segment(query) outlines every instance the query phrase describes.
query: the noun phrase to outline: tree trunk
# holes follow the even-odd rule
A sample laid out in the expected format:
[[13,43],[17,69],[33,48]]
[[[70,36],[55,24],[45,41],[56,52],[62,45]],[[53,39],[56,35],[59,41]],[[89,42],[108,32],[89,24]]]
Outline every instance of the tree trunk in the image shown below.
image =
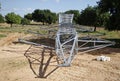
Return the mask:
[[96,30],[96,26],[94,26],[94,33]]
[[13,24],[11,22],[11,28]]
[[43,24],[44,26],[44,21]]

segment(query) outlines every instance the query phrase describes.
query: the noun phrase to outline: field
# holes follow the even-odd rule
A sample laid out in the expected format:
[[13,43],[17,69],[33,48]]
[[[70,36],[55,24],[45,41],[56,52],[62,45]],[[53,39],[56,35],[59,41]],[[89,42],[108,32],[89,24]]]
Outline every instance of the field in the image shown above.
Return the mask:
[[[9,25],[5,24],[1,24],[0,27],[0,80],[3,81],[120,81],[120,31],[114,31],[108,32],[110,31],[103,30],[103,28],[97,28],[97,31],[99,31],[106,34],[106,35],[101,38],[104,38],[110,40],[112,40],[116,42],[116,45],[102,49],[94,51],[87,53],[81,54],[81,52],[78,53],[75,57],[72,63],[71,67],[59,67],[57,66],[57,62],[54,49],[52,50],[38,46],[29,45],[25,44],[22,44],[18,42],[18,38],[29,38],[35,36],[31,34],[28,34],[27,30],[37,30],[37,32],[44,34],[46,34],[47,31],[43,29],[46,28],[50,29],[53,28],[53,25],[48,26],[38,25],[26,25],[28,26],[15,25],[13,28],[9,27]],[[99,55],[104,55],[109,57],[112,59],[109,61],[104,62],[98,61],[96,61],[97,56],[101,56]],[[44,38],[43,40],[43,38],[39,41],[46,44],[46,45],[49,43],[54,45],[54,40],[52,40]],[[56,30],[56,28],[53,29]]]

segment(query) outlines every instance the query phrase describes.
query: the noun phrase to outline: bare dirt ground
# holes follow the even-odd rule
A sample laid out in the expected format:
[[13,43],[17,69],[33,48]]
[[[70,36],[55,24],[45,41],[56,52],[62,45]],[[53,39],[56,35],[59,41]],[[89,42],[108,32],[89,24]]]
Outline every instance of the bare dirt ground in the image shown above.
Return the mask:
[[[88,53],[82,54],[79,52],[75,57],[72,63],[71,67],[58,67],[57,64],[56,56],[54,56],[54,50],[47,49],[39,46],[34,46],[23,44],[15,43],[13,44],[14,40],[15,42],[19,36],[22,36],[18,34],[12,34],[7,37],[0,40],[0,81],[120,81],[120,49],[118,48],[106,48],[92,52]],[[104,62],[98,61],[95,60],[97,56],[99,56],[102,55],[109,56],[111,59],[111,61]]]

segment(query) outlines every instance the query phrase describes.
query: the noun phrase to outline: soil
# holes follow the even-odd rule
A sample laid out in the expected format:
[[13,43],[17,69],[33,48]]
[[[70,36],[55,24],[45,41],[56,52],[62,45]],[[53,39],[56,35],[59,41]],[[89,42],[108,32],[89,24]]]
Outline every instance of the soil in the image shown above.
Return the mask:
[[[15,43],[20,36],[24,34],[11,34],[6,37],[0,40],[0,81],[120,81],[120,49],[118,48],[112,48],[108,47],[103,49],[94,51],[92,52],[81,54],[81,52],[78,53],[75,57],[70,67],[58,67],[56,56],[54,50],[49,49],[39,46],[27,45],[25,44]],[[96,56],[100,56],[101,55],[107,56],[111,58],[110,61],[105,61],[105,62],[94,60],[98,57]]]

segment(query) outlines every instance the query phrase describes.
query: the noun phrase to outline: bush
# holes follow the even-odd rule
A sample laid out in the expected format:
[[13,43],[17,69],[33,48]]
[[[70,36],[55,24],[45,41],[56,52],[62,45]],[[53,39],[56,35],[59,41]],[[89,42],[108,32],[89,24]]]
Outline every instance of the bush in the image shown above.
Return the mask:
[[25,18],[24,17],[21,21],[22,26],[23,25],[27,25],[30,24],[30,20],[29,20]]

